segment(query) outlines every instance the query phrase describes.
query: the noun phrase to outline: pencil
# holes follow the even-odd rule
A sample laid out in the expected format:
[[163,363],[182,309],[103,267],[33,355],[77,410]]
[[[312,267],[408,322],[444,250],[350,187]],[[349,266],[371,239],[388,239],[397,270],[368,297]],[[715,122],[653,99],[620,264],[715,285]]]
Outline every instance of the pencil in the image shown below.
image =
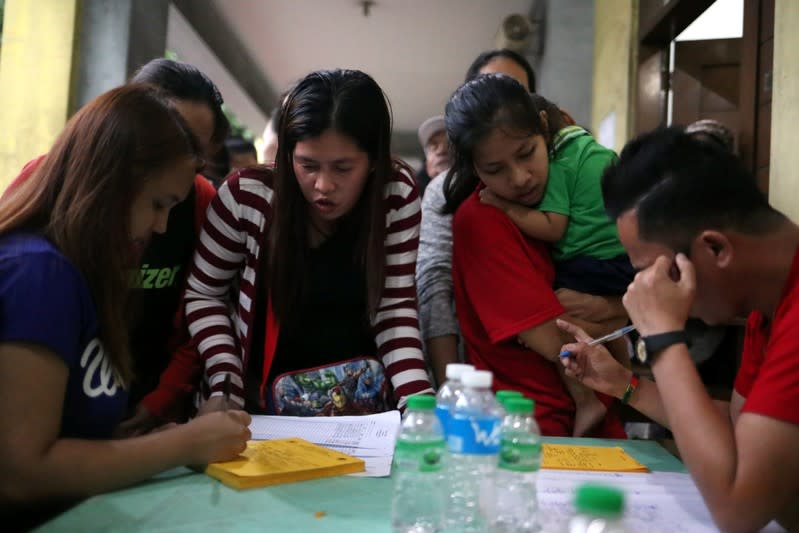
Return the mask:
[[[621,337],[635,330],[635,326],[629,325],[616,330],[611,333],[601,337],[594,339],[586,344],[590,345],[588,346],[593,346],[611,341]],[[564,351],[558,355],[563,358],[572,356],[572,353],[568,351]]]
[[227,410],[229,403],[230,399],[231,387],[231,375],[228,371],[225,376],[223,387],[224,408]]

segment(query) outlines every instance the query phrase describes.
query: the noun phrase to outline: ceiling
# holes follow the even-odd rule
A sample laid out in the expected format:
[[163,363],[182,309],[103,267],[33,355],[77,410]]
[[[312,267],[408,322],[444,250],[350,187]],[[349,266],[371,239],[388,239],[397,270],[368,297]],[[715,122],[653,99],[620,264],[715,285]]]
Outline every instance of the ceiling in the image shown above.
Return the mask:
[[[429,116],[441,113],[448,97],[461,82],[468,66],[480,52],[493,47],[494,38],[501,20],[510,13],[529,14],[533,0],[377,0],[366,17],[359,0],[193,0],[193,4],[209,2],[212,11],[224,19],[218,27],[230,28],[273,90],[265,103],[260,95],[254,95],[253,102],[235,112],[246,115],[253,114],[252,105],[269,110],[274,104],[274,94],[280,94],[293,82],[315,69],[343,67],[360,69],[372,75],[385,91],[392,105],[396,131],[414,132],[420,123]],[[197,55],[196,61],[209,61],[196,48],[184,46],[189,53],[179,53],[182,60],[193,61],[185,55]],[[245,123],[260,122],[264,117],[241,116]],[[219,78],[224,65],[220,64],[213,69]],[[170,32],[174,31],[173,17],[173,9],[170,15]]]

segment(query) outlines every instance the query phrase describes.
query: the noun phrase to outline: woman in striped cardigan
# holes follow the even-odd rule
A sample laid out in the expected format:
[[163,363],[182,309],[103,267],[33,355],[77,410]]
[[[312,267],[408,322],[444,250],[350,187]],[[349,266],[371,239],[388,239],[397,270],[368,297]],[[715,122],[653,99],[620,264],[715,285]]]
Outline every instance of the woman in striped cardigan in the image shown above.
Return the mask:
[[[210,396],[201,411],[224,408],[223,389],[228,373],[231,377],[230,401],[256,412],[273,412],[272,383],[283,374],[344,362],[356,356],[372,356],[381,362],[400,408],[409,394],[432,392],[421,350],[414,281],[420,218],[420,201],[410,170],[390,155],[391,117],[384,93],[371,77],[356,70],[315,71],[299,82],[286,98],[278,120],[279,143],[275,169],[262,167],[240,170],[229,177],[210,206],[185,293],[188,324],[205,365],[205,393]],[[332,402],[324,412],[339,412],[341,393],[352,396],[366,363],[359,361],[336,369],[341,385],[321,400]],[[294,398],[307,406],[319,398]],[[278,396],[288,395],[282,381]]]

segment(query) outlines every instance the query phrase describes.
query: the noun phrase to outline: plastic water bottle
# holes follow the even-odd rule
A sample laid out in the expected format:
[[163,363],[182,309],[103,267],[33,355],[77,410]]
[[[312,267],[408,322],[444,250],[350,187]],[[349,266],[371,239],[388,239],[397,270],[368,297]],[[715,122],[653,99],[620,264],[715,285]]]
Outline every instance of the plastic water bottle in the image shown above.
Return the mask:
[[625,533],[626,531],[622,523],[624,508],[624,495],[621,490],[603,485],[585,484],[577,488],[574,502],[576,513],[569,523],[568,533]]
[[409,396],[406,411],[396,445],[394,459],[394,489],[391,514],[392,528],[395,533],[437,533],[443,530],[447,500],[446,485],[446,446],[439,422],[435,413],[435,397],[426,395]]
[[445,438],[448,434],[448,424],[451,410],[461,393],[463,388],[461,380],[463,373],[474,370],[473,365],[452,363],[447,365],[446,370],[446,380],[439,389],[436,396],[436,410]]
[[451,462],[450,475],[450,493],[447,514],[447,528],[458,533],[483,533],[487,531],[493,512],[493,478],[500,441],[501,409],[491,390],[492,374],[486,371],[465,372],[462,377],[463,390],[451,412],[447,442]]
[[540,531],[537,515],[537,501],[536,482],[541,460],[541,441],[540,430],[533,416],[534,401],[526,398],[507,398],[505,402],[506,415],[503,420],[500,433],[500,449],[495,477],[495,495],[494,514],[491,530],[495,533],[528,533]]

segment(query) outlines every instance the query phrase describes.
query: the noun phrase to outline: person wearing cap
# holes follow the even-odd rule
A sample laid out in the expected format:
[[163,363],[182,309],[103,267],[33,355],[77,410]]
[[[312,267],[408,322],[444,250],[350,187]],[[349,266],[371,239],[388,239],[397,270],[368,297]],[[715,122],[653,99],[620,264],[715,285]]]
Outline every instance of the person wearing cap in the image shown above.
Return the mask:
[[425,120],[418,129],[418,138],[423,149],[425,158],[423,167],[417,174],[417,181],[420,191],[420,195],[423,195],[424,191],[432,178],[446,171],[451,166],[451,158],[449,152],[449,143],[446,135],[444,115],[436,115]]
[[715,143],[720,147],[731,153],[735,153],[735,140],[733,132],[725,124],[713,119],[702,119],[689,124],[684,131],[699,141]]

